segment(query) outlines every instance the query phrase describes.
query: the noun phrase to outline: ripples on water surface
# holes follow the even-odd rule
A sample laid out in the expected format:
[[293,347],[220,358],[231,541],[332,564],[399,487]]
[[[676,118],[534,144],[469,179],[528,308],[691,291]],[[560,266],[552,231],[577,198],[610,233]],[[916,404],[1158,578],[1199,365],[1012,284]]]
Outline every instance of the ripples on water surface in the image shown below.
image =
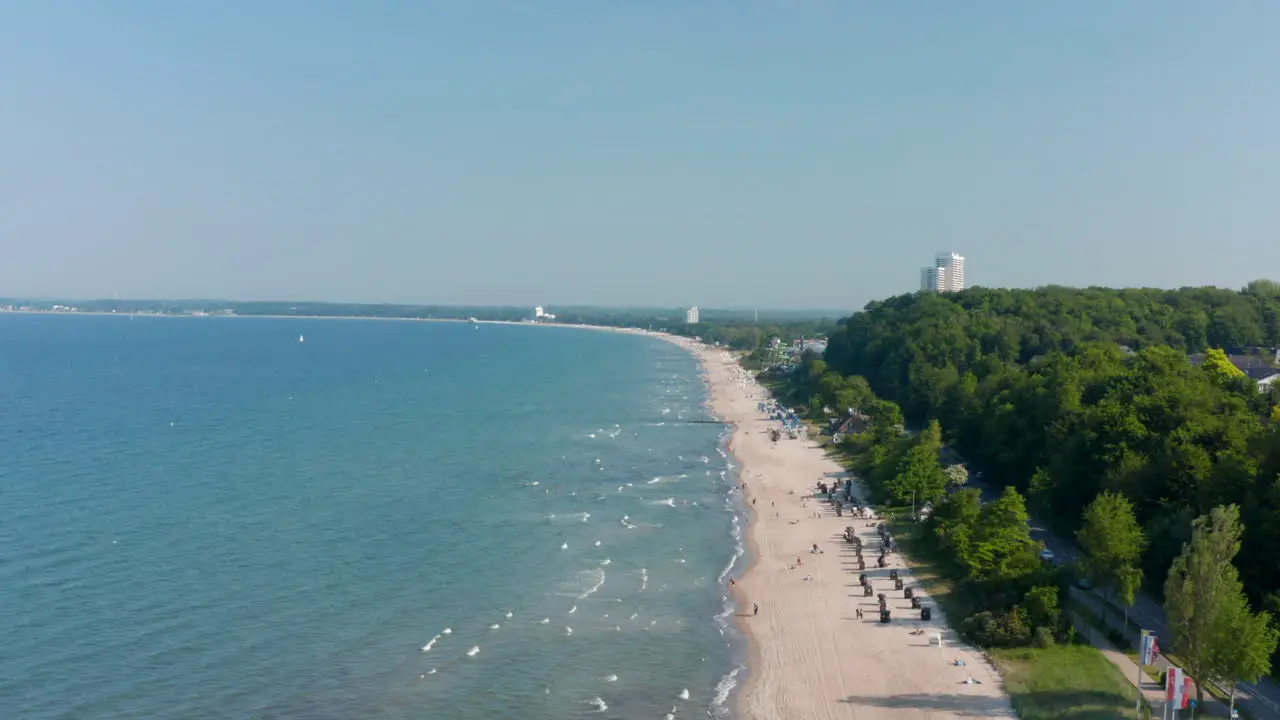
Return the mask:
[[646,338],[564,329],[407,322],[0,315],[0,578],[7,620],[0,625],[0,703],[8,717],[29,719],[179,717],[264,718],[626,718],[705,717],[735,663],[724,611],[722,572],[735,551],[734,481],[720,452],[721,427],[679,422],[704,416],[705,393],[693,360],[675,346]]

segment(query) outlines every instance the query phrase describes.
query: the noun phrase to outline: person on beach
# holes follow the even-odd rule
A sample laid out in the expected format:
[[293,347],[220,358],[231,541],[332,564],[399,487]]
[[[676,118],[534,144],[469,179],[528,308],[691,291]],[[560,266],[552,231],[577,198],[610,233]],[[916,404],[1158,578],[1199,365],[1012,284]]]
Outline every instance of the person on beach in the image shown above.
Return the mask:
[[758,603],[753,603],[753,616],[758,616],[759,611],[759,607]]

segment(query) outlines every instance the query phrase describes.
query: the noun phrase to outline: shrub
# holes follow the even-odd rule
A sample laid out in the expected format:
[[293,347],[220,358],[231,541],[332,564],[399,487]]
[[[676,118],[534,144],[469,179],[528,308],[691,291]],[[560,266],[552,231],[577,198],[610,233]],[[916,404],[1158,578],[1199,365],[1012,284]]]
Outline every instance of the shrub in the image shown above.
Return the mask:
[[972,637],[981,645],[993,647],[1014,647],[1028,644],[1032,635],[1031,629],[1027,624],[1021,608],[1015,607],[1010,610],[1000,612],[982,611],[968,618],[967,626]]
[[1032,588],[1025,596],[1023,602],[1029,621],[1033,626],[1049,628],[1051,631],[1059,626],[1061,619],[1061,611],[1059,607],[1059,592],[1057,587],[1051,586],[1038,586]]
[[1034,644],[1041,649],[1053,647],[1055,643],[1054,633],[1052,627],[1043,626],[1035,628],[1034,639]]

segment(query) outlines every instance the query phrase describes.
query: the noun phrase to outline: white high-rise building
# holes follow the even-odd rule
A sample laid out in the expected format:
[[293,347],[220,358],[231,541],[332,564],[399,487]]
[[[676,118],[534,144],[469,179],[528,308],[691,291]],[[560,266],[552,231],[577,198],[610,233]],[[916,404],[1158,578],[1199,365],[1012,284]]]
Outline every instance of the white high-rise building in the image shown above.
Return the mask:
[[926,292],[944,292],[947,290],[946,279],[946,268],[926,267],[921,269],[921,277],[920,290]]
[[964,257],[956,253],[938,253],[933,267],[926,267],[921,270],[921,290],[929,292],[956,292],[965,289],[965,280]]
[[934,266],[940,269],[945,268],[945,283],[947,291],[956,292],[965,290],[965,258],[957,253],[952,252],[948,253],[938,253]]
[[699,324],[700,319],[700,315],[698,306],[692,306],[686,310],[686,324],[693,325]]

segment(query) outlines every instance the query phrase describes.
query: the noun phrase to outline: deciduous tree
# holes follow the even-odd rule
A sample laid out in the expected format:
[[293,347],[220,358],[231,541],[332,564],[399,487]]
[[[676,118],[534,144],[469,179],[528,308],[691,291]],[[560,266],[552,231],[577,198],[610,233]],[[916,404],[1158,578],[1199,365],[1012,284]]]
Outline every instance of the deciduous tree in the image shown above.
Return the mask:
[[1256,683],[1260,677],[1271,674],[1272,659],[1280,642],[1280,635],[1269,612],[1252,612],[1244,595],[1242,586],[1237,579],[1235,591],[1225,593],[1224,606],[1218,619],[1219,625],[1214,632],[1220,637],[1230,638],[1231,642],[1215,643],[1216,653],[1212,660],[1214,674],[1230,684],[1230,710],[1234,708],[1237,681]]
[[942,444],[940,427],[937,421],[932,421],[914,440],[899,462],[896,475],[889,484],[889,488],[899,500],[908,500],[914,503],[938,500],[945,494],[947,479],[939,458],[939,452]]
[[1084,568],[1093,585],[1101,590],[1108,601],[1103,607],[1104,621],[1109,602],[1118,597],[1126,607],[1126,629],[1127,625],[1127,610],[1133,603],[1142,579],[1141,557],[1146,545],[1146,538],[1137,521],[1130,501],[1118,493],[1107,491],[1098,495],[1085,511],[1083,524],[1076,536],[1084,555]]
[[1233,364],[1230,361],[1224,350],[1217,348],[1211,348],[1206,353],[1205,359],[1201,366],[1202,370],[1219,384],[1224,384],[1236,378],[1244,377],[1245,373]]
[[[1247,676],[1260,667],[1257,658],[1233,659],[1248,643],[1251,656],[1263,651],[1269,656],[1277,644],[1269,630],[1270,616],[1251,616],[1233,560],[1239,550],[1243,528],[1240,523],[1238,506],[1231,505],[1214,508],[1209,514],[1198,517],[1193,523],[1192,537],[1171,567],[1165,585],[1165,606],[1176,652],[1182,657],[1187,671],[1197,682],[1197,698],[1202,703],[1204,682],[1234,680],[1238,673]],[[1254,632],[1257,638],[1245,638],[1236,633]]]
[[1024,576],[1038,565],[1036,545],[1030,536],[1029,519],[1023,498],[1013,487],[1007,487],[1001,496],[983,507],[966,554],[957,558],[967,569],[970,576],[978,580],[1008,581]]

